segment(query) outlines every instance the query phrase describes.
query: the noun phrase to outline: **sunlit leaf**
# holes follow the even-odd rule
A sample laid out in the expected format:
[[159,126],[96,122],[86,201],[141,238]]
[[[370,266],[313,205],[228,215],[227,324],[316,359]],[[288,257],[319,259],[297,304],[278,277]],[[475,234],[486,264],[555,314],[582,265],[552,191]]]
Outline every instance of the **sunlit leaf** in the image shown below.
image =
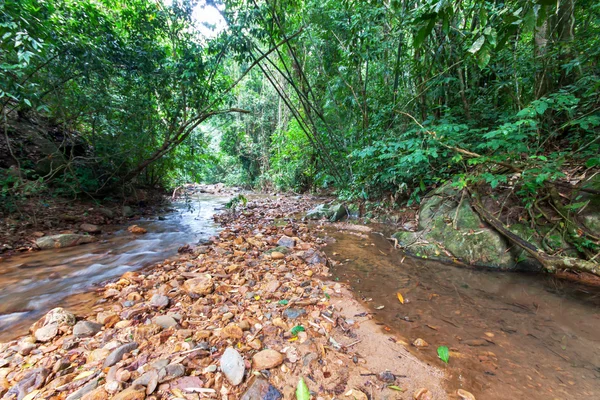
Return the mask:
[[296,399],[299,400],[310,400],[310,391],[303,378],[300,378],[300,379],[297,386],[296,393]]
[[404,299],[401,293],[399,291],[397,294],[397,297],[400,302],[400,303],[404,304]]
[[446,363],[450,362],[449,361],[450,356],[449,354],[449,350],[447,346],[439,346],[437,350],[438,356],[440,359]]

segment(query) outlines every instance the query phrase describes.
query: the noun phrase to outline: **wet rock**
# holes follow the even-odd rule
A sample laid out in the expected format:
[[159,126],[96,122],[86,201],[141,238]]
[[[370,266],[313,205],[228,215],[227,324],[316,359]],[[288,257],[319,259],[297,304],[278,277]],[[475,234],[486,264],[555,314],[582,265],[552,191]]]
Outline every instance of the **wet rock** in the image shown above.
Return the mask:
[[284,309],[283,315],[288,319],[296,319],[306,314],[306,311],[303,309],[293,308],[289,308],[285,310]]
[[306,263],[310,265],[321,264],[326,265],[327,263],[327,258],[321,252],[314,249],[309,249],[304,252],[301,256],[301,257]]
[[47,342],[51,340],[58,335],[58,323],[52,323],[42,327],[38,329],[34,332],[35,339],[40,342]]
[[266,380],[262,378],[254,378],[252,382],[248,388],[241,397],[241,400],[279,400],[283,398],[283,395],[272,385]]
[[277,245],[280,246],[290,248],[294,248],[295,246],[296,240],[290,237],[284,235],[278,240]]
[[232,385],[236,386],[240,384],[243,380],[245,369],[245,365],[244,360],[237,350],[233,349],[232,347],[228,347],[223,354],[220,359],[220,365],[221,369],[228,380]]
[[80,321],[73,327],[73,335],[78,338],[95,336],[93,335],[97,334],[102,328],[102,324],[96,323],[89,321]]
[[159,309],[164,308],[168,306],[170,301],[168,297],[164,295],[158,294],[154,294],[151,299],[150,301],[150,305]]
[[431,392],[426,388],[421,388],[416,391],[413,395],[413,399],[416,400],[433,400],[433,396]]
[[163,328],[163,329],[167,329],[172,327],[176,327],[178,324],[176,320],[171,316],[167,315],[161,315],[153,318],[152,322],[157,325]]
[[253,361],[253,368],[256,370],[261,370],[270,369],[278,366],[282,364],[284,360],[284,356],[280,352],[270,349],[266,349],[255,354],[252,359]]
[[183,291],[185,291],[190,297],[194,298],[207,295],[212,293],[214,289],[214,282],[211,276],[207,275],[203,276],[186,280],[182,286]]
[[49,249],[71,247],[96,241],[96,237],[88,235],[68,234],[59,234],[57,235],[47,236],[39,238],[35,241],[37,247],[42,250]]
[[461,400],[476,400],[475,396],[471,393],[467,391],[462,389],[458,389],[457,394]]
[[329,218],[331,222],[336,222],[342,220],[346,215],[347,217],[347,209],[345,205],[343,204],[335,204],[330,207],[331,215]]
[[114,365],[122,359],[125,354],[134,350],[137,349],[138,345],[135,341],[130,343],[124,344],[114,349],[108,356],[104,362],[103,367],[104,368],[110,367]]
[[131,233],[136,234],[146,234],[147,232],[148,231],[144,228],[140,227],[137,225],[133,225],[128,227],[128,231]]
[[420,338],[418,338],[413,342],[413,346],[414,346],[418,348],[428,347],[429,345],[426,341]]
[[474,347],[487,346],[491,344],[487,341],[482,339],[469,339],[467,340],[463,340],[462,339],[461,344],[463,344]]
[[80,230],[87,233],[94,234],[101,233],[101,230],[99,226],[92,224],[84,223],[79,226]]
[[140,385],[132,385],[132,386],[117,394],[111,399],[116,400],[141,400],[145,399],[146,395],[146,388]]

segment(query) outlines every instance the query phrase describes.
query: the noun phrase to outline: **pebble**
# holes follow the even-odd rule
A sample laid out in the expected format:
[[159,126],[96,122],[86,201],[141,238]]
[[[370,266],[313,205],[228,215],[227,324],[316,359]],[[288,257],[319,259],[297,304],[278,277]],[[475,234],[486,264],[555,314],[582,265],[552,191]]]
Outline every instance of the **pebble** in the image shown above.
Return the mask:
[[417,338],[413,343],[414,346],[418,348],[428,347],[429,345],[426,341],[420,338]]
[[73,327],[73,335],[78,338],[95,336],[94,335],[101,331],[103,325],[94,322],[88,321],[80,321]]
[[214,289],[214,282],[211,276],[206,275],[204,276],[190,279],[186,280],[182,286],[182,288],[190,297],[194,298],[207,295],[212,293]]
[[296,319],[301,316],[307,313],[306,312],[306,311],[302,309],[293,308],[289,308],[285,310],[284,309],[283,315],[288,319]]
[[228,380],[232,385],[236,386],[240,384],[243,380],[245,369],[245,364],[244,360],[238,351],[231,347],[228,347],[224,352],[220,360],[220,365],[221,369]]
[[155,324],[163,328],[163,329],[167,329],[172,327],[176,327],[178,325],[176,320],[171,316],[167,315],[161,315],[153,318],[152,321]]
[[111,367],[121,360],[125,354],[134,350],[137,349],[138,345],[136,342],[126,343],[114,349],[108,356],[104,361],[103,368]]
[[271,258],[274,260],[278,260],[283,259],[285,258],[285,254],[284,254],[280,252],[272,252],[271,254]]
[[295,247],[296,241],[296,240],[290,237],[284,235],[278,240],[277,245],[280,246],[284,247],[291,248]]
[[237,325],[233,323],[232,323],[224,327],[221,331],[221,336],[225,338],[240,339],[243,337],[243,332],[241,328]]
[[147,232],[148,231],[144,228],[140,227],[136,225],[133,225],[127,228],[130,233],[137,234],[146,234]]
[[117,394],[111,400],[141,400],[145,399],[146,395],[146,390],[143,386],[139,385],[132,385],[132,386]]
[[159,294],[154,294],[151,299],[150,301],[150,305],[157,308],[161,309],[167,307],[169,304],[170,300],[167,296]]
[[93,224],[84,223],[80,225],[80,230],[85,232],[93,234],[99,233],[102,231],[101,230],[98,226]]
[[275,350],[271,349],[266,349],[255,354],[252,359],[253,362],[252,365],[255,370],[261,370],[270,369],[278,366],[282,364],[284,360],[284,356],[279,352]]
[[58,323],[51,323],[40,328],[35,331],[34,335],[37,341],[42,342],[47,342],[51,340],[58,335]]
[[279,400],[283,398],[283,396],[279,390],[277,389],[266,380],[262,378],[255,377],[252,382],[248,388],[241,397],[240,400]]
[[431,392],[426,388],[421,388],[416,391],[413,395],[413,399],[416,400],[433,400],[433,396]]

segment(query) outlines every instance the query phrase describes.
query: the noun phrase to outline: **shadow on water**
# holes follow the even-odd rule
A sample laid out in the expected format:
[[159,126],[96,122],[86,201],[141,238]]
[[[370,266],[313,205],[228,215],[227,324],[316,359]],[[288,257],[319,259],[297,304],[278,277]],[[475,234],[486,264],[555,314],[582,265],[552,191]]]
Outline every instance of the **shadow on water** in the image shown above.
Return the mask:
[[[29,253],[13,257],[0,263],[0,340],[8,340],[26,332],[28,326],[47,311],[56,306],[75,307],[94,301],[92,287],[102,282],[118,277],[127,271],[136,270],[164,260],[176,254],[179,247],[187,243],[194,243],[207,239],[219,230],[212,218],[215,210],[227,202],[227,198],[208,195],[194,196],[194,201],[174,203],[175,211],[167,214],[158,219],[139,220],[134,223],[148,230],[146,235],[133,235],[127,231],[127,226],[111,227],[115,230],[110,234],[101,236],[99,242],[75,247]],[[83,293],[92,291],[89,295]]]
[[[427,348],[411,349],[429,363],[435,365],[448,372],[448,388],[453,391],[460,388],[470,391],[479,399],[583,399],[600,398],[600,290],[555,279],[551,276],[508,273],[462,268],[437,262],[413,259],[392,248],[386,239],[376,234],[362,237],[329,229],[327,235],[335,240],[324,248],[329,257],[341,263],[332,267],[333,277],[350,284],[357,297],[362,298],[382,327],[410,343],[420,337],[430,344]],[[437,356],[437,346],[446,345],[450,350],[450,361],[447,366]],[[401,304],[397,297],[398,292],[403,295],[406,304]]]

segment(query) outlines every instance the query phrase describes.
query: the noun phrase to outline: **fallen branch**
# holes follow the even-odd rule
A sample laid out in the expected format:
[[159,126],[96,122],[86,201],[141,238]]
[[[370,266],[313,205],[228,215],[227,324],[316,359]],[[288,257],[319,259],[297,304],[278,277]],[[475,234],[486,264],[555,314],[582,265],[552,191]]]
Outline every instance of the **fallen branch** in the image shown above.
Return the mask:
[[484,208],[479,200],[474,195],[472,203],[474,209],[481,217],[485,221],[510,241],[524,250],[534,258],[548,271],[554,273],[561,269],[573,271],[586,272],[591,273],[600,277],[600,264],[594,262],[572,257],[560,257],[552,256],[510,231],[502,222],[493,216]]

